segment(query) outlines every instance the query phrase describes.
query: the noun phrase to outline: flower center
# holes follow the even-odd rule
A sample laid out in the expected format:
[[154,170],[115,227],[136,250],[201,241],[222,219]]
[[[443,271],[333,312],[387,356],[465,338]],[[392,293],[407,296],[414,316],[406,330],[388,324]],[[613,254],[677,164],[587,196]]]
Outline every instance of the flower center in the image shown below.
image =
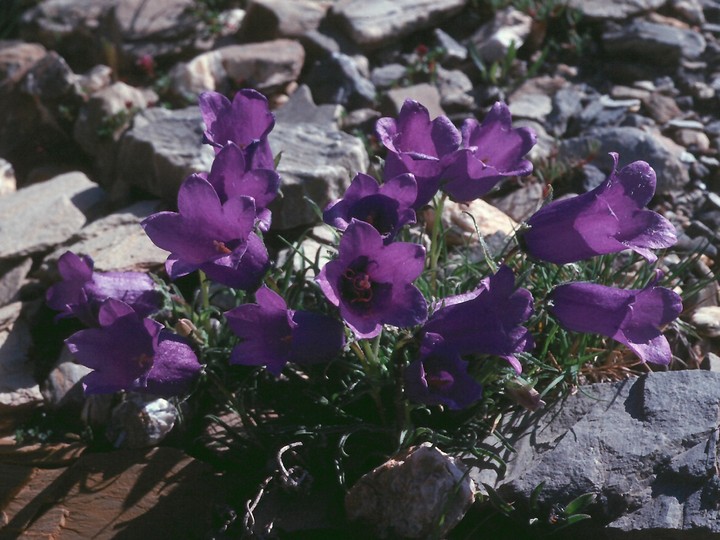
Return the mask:
[[426,381],[430,389],[438,391],[441,391],[451,386],[454,380],[453,376],[446,371],[442,370],[438,372],[433,374],[426,374]]
[[213,240],[213,245],[217,252],[226,255],[232,253],[232,250],[227,247],[224,242]]
[[351,303],[366,303],[371,301],[373,296],[372,284],[369,275],[364,272],[357,272],[351,268],[347,268],[343,274],[343,290],[350,298]]
[[153,362],[153,357],[145,353],[141,353],[135,360],[137,364],[141,369],[146,370],[151,369]]

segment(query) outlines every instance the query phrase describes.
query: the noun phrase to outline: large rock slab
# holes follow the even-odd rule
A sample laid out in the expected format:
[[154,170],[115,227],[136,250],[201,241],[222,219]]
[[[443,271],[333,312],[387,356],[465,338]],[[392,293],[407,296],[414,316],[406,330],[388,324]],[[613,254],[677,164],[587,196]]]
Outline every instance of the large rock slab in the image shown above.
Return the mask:
[[308,196],[321,210],[331,201],[342,196],[356,173],[366,171],[369,164],[369,159],[366,149],[360,140],[331,126],[314,124],[284,124],[278,123],[270,135],[269,140],[274,153],[282,153],[278,171],[282,179],[282,197],[275,200],[270,207],[273,213],[273,229],[286,229],[314,223],[318,218],[312,207],[304,198]]
[[168,253],[154,245],[139,224],[143,219],[159,210],[158,201],[143,201],[113,213],[90,224],[79,231],[73,243],[59,248],[45,258],[37,276],[46,271],[55,274],[50,269],[55,267],[58,258],[68,250],[78,254],[88,254],[94,260],[94,269],[101,272],[118,271],[140,271],[157,270],[162,267],[167,257]]
[[324,2],[315,2],[311,0],[294,0],[290,2],[283,0],[251,0],[246,3],[246,13],[238,34],[246,41],[263,41],[282,37],[291,38],[300,38],[306,33],[317,29],[325,15],[329,4]]
[[45,182],[32,185],[0,198],[0,260],[18,258],[45,251],[65,242],[75,234],[86,224],[88,214],[105,198],[104,191],[80,172],[74,172],[61,175]]
[[375,48],[398,40],[415,31],[432,26],[438,25],[441,20],[460,11],[466,4],[465,0],[380,0],[369,2],[362,0],[340,0],[332,7],[332,13],[338,16],[340,22],[356,44],[368,48]]
[[209,171],[215,154],[211,146],[202,144],[202,136],[204,129],[199,107],[194,106],[183,109],[168,110],[160,108],[146,110],[135,116],[133,128],[127,132],[121,141],[119,149],[116,184],[113,188],[113,195],[119,196],[134,187],[147,193],[164,199],[174,204],[179,187],[186,177],[195,172]]
[[[509,500],[527,503],[532,492],[541,482],[545,482],[538,502],[547,509],[554,503],[565,504],[582,493],[596,493],[596,502],[588,509],[594,520],[575,526],[574,534],[587,534],[579,529],[584,528],[598,538],[671,538],[675,539],[720,537],[720,514],[716,511],[720,488],[717,449],[720,407],[720,374],[706,371],[678,371],[653,373],[617,383],[593,385],[540,413],[529,413],[507,432],[517,453],[503,455],[509,465],[506,474],[496,485],[500,493]],[[475,480],[488,481],[488,470],[475,476]]]

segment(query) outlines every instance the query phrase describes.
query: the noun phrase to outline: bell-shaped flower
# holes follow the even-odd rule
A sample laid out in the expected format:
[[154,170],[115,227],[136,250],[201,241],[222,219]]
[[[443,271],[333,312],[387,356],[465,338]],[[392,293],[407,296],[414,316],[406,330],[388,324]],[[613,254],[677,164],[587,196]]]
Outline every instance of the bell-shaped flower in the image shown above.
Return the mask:
[[376,131],[379,139],[388,150],[384,173],[387,179],[406,173],[414,174],[419,189],[413,207],[417,209],[429,202],[438,190],[447,166],[452,162],[461,142],[461,134],[447,117],[440,116],[431,121],[427,108],[413,100],[405,100],[397,118],[385,117],[377,120]]
[[532,336],[523,325],[533,312],[533,301],[531,293],[523,288],[517,288],[512,270],[506,266],[501,266],[496,273],[482,280],[478,288],[471,292],[447,298],[441,301],[438,309],[433,312],[423,327],[423,332],[437,334],[443,337],[446,343],[462,355],[471,354],[486,354],[499,356],[506,359],[519,374],[522,368],[514,354],[530,350],[535,346]]
[[513,128],[510,110],[505,103],[496,102],[490,110],[481,124],[474,118],[465,120],[461,128],[462,138],[461,150],[446,171],[447,180],[440,188],[456,201],[471,201],[485,195],[504,177],[529,175],[533,169],[532,162],[523,158],[537,142],[536,133],[528,127]]
[[231,141],[244,151],[246,161],[254,169],[274,169],[274,159],[267,138],[275,123],[274,115],[269,111],[267,99],[261,93],[251,89],[242,89],[236,93],[232,102],[223,95],[216,92],[205,92],[199,95],[199,104],[203,120],[205,124],[204,140],[215,148],[216,154]]
[[61,318],[75,316],[88,326],[97,326],[97,312],[101,303],[108,298],[114,298],[129,304],[140,316],[146,316],[158,310],[162,303],[162,297],[151,277],[143,272],[94,272],[94,262],[90,257],[67,251],[58,259],[57,266],[63,281],[54,284],[46,292],[46,302],[50,308],[61,312],[56,318]]
[[405,390],[407,398],[414,402],[430,405],[443,405],[453,410],[463,409],[471,405],[480,399],[482,395],[482,387],[468,372],[468,362],[461,359],[457,351],[446,343],[440,335],[429,333],[425,333],[421,344],[419,357],[408,365],[404,371]]
[[289,310],[285,301],[282,297],[263,285],[255,294],[256,303],[241,305],[225,313],[230,329],[242,340],[232,351],[230,363],[234,364],[254,366],[265,366],[270,373],[278,376],[289,361],[299,364],[310,364],[326,362],[332,359],[341,352],[345,342],[343,325],[338,321],[325,315],[304,311]]
[[548,298],[551,302],[549,309],[551,313],[559,322],[561,326],[571,331],[603,335],[625,345],[639,357],[642,361],[665,365],[669,364],[671,357],[670,347],[662,332],[663,327],[677,318],[682,310],[682,301],[679,295],[671,290],[656,285],[661,276],[659,271],[654,280],[643,289],[635,290],[620,289],[589,282],[577,282],[561,285],[552,290]]
[[250,197],[254,198],[258,219],[258,227],[265,232],[269,230],[271,222],[271,213],[267,207],[277,196],[281,182],[279,174],[273,169],[249,169],[243,151],[234,143],[230,142],[217,153],[209,174],[199,173],[197,175],[206,179],[215,189],[222,203],[232,198],[245,197]]
[[520,240],[524,250],[534,258],[557,264],[562,264],[579,261],[597,255],[614,253],[629,249],[653,262],[658,258],[650,249],[667,248],[676,242],[675,230],[672,224],[660,214],[644,208],[654,195],[656,184],[656,173],[646,162],[636,161],[617,171],[618,154],[611,153],[616,165],[606,181],[591,191],[574,197],[553,202],[540,209],[527,222],[529,228],[522,233]]
[[411,207],[417,197],[417,185],[414,178],[411,174],[405,174],[392,178],[380,186],[373,177],[362,173],[358,173],[346,191],[344,197],[328,205],[323,214],[324,222],[344,231],[348,226],[353,218],[373,225],[384,238],[385,243],[390,243],[403,226],[410,223],[415,223],[415,212]]
[[146,233],[157,246],[171,252],[166,265],[169,276],[173,279],[199,269],[213,280],[230,287],[247,290],[257,287],[269,266],[269,257],[262,242],[254,231],[256,216],[254,199],[242,196],[229,199],[223,204],[211,183],[196,175],[192,175],[181,185],[178,196],[178,212],[159,212],[148,217],[141,223]]
[[189,390],[199,375],[201,367],[193,350],[183,339],[167,330],[158,322],[140,317],[129,305],[111,298],[105,301],[99,308],[98,317],[100,327],[78,331],[66,340],[67,347],[79,363],[94,370],[82,379],[86,394],[111,393],[122,390],[144,392],[161,396],[171,396],[183,394]]
[[385,245],[379,232],[370,224],[353,219],[340,240],[338,257],[324,265],[316,279],[321,289],[330,302],[339,308],[341,316],[358,338],[373,338],[381,332],[383,323],[401,327],[410,327],[424,322],[427,315],[427,305],[422,293],[411,283],[423,272],[425,251],[422,246],[412,243],[397,242]]

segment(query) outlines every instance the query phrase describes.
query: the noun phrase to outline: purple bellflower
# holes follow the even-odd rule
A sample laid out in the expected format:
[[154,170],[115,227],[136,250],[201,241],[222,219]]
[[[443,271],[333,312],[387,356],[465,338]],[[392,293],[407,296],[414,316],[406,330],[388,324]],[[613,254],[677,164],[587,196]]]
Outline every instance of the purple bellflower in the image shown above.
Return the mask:
[[67,347],[79,363],[94,370],[82,380],[86,394],[111,393],[122,390],[144,392],[161,396],[172,396],[187,392],[199,375],[201,367],[194,352],[183,339],[167,330],[158,322],[140,317],[128,304],[111,298],[105,301],[100,307],[98,317],[100,327],[78,331],[66,340]]
[[441,336],[431,333],[426,333],[421,344],[419,358],[410,363],[405,369],[404,374],[406,396],[412,401],[432,405],[443,405],[453,410],[463,409],[478,401],[482,395],[482,387],[473,377],[468,374],[468,362],[462,360],[456,350],[448,345]]
[[146,316],[158,310],[162,302],[162,298],[151,276],[141,272],[93,272],[94,263],[91,257],[78,255],[68,251],[59,258],[57,263],[58,271],[63,279],[49,288],[46,294],[46,300],[49,308],[62,312],[55,318],[76,317],[88,326],[97,326],[97,312],[101,303],[108,298],[115,298],[128,304],[141,316]]
[[502,266],[495,274],[483,279],[478,288],[471,292],[447,298],[441,302],[441,306],[429,318],[423,327],[423,332],[438,334],[461,355],[472,354],[488,354],[504,357],[519,374],[522,368],[514,353],[531,350],[535,344],[529,331],[521,325],[528,320],[533,310],[533,301],[531,293],[523,288],[516,288],[514,275],[509,267]]
[[658,271],[654,280],[643,289],[631,290],[620,289],[587,282],[576,282],[558,286],[550,294],[548,298],[552,301],[550,311],[564,328],[576,332],[600,334],[625,345],[643,361],[664,365],[670,364],[671,356],[670,347],[661,330],[663,326],[676,319],[682,311],[682,301],[679,295],[669,289],[655,286],[662,274]]
[[256,219],[255,203],[251,197],[239,196],[222,203],[212,184],[200,177],[193,174],[181,185],[178,196],[178,212],[161,212],[151,215],[141,223],[146,233],[157,246],[171,252],[166,265],[169,276],[173,279],[199,269],[203,271],[210,279],[230,287],[247,290],[257,287],[269,266],[269,258],[263,243],[254,231]]
[[201,173],[196,174],[208,181],[215,189],[222,203],[232,198],[245,197],[250,197],[254,198],[258,220],[258,227],[265,232],[269,230],[271,222],[271,212],[266,208],[277,196],[281,182],[279,174],[274,169],[254,169],[248,170],[243,151],[234,143],[230,142],[217,153],[209,174]]
[[411,283],[423,272],[425,251],[422,246],[413,243],[397,242],[385,246],[379,232],[370,224],[353,219],[340,240],[338,257],[324,266],[316,278],[321,289],[330,302],[339,308],[341,316],[358,338],[371,338],[380,334],[383,323],[401,327],[408,327],[423,323],[427,316],[427,305],[422,293]]
[[440,187],[453,199],[460,202],[474,200],[489,192],[500,181],[507,176],[521,176],[530,174],[533,169],[532,163],[523,158],[536,143],[537,137],[532,129],[524,127],[513,129],[510,110],[505,103],[496,102],[490,110],[481,125],[475,118],[465,120],[461,129],[463,150],[458,153],[456,158],[446,172],[447,182]]
[[636,161],[617,171],[618,154],[611,153],[615,163],[614,169],[604,183],[584,194],[550,203],[531,216],[527,223],[529,228],[521,234],[521,244],[527,253],[537,259],[557,264],[562,264],[579,261],[597,255],[614,253],[629,249],[639,254],[652,263],[658,258],[650,249],[664,248],[673,245],[677,241],[674,227],[666,218],[644,207],[654,195],[656,184],[656,173],[646,162]]
[[346,191],[344,197],[328,205],[323,214],[324,221],[340,230],[345,230],[353,218],[373,225],[383,237],[386,244],[390,242],[404,225],[415,222],[415,212],[411,207],[417,197],[417,185],[414,178],[411,174],[405,174],[392,178],[380,186],[373,177],[362,173],[358,173]]
[[341,352],[345,342],[343,325],[338,321],[325,315],[303,311],[288,310],[286,303],[282,297],[264,285],[255,293],[256,303],[242,305],[225,313],[228,324],[241,341],[233,350],[229,363],[254,366],[263,365],[271,373],[276,376],[280,374],[287,362],[307,364],[327,362]]
[[428,110],[418,102],[413,100],[406,100],[401,108],[397,119],[386,117],[379,119],[376,125],[376,129],[379,139],[388,150],[385,163],[384,177],[390,178],[406,173],[412,173],[415,177],[419,188],[413,208],[417,209],[430,201],[438,190],[446,169],[454,158],[462,140],[460,133],[447,117],[440,116],[431,121]]
[[235,143],[244,153],[245,160],[252,169],[274,169],[274,159],[267,138],[274,125],[274,116],[269,110],[267,99],[260,93],[251,89],[243,89],[236,93],[232,103],[224,96],[216,92],[205,92],[199,95],[199,105],[206,128],[204,135],[204,141],[213,146],[217,154],[229,142]]

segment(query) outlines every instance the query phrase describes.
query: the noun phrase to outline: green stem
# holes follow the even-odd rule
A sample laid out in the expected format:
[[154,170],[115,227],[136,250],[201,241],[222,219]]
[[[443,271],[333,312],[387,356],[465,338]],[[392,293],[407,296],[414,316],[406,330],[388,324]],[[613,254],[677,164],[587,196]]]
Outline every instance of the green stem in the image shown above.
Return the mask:
[[447,195],[443,193],[436,201],[435,208],[434,221],[431,232],[431,240],[429,266],[431,279],[430,281],[432,294],[436,294],[437,290],[437,272],[438,262],[441,254],[440,235],[442,227],[442,216],[444,205]]
[[210,343],[210,338],[212,327],[209,314],[210,304],[210,297],[209,292],[210,282],[203,271],[199,270],[198,272],[200,284],[201,315],[201,319],[203,322],[203,327],[207,336],[208,343]]

